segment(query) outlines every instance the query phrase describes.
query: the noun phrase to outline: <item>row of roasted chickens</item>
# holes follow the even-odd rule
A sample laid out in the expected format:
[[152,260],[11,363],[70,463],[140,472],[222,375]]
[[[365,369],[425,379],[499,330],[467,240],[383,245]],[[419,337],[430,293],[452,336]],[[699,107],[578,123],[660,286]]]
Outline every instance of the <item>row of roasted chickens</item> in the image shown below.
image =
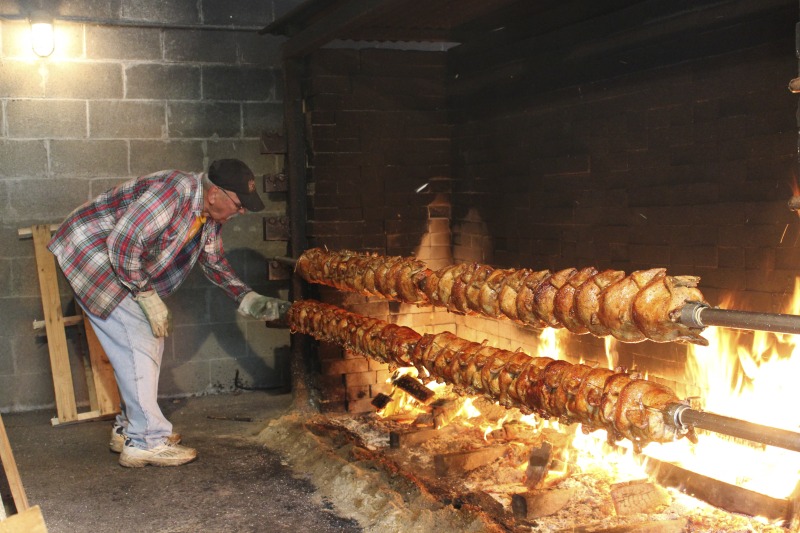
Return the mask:
[[687,403],[679,399],[670,388],[632,374],[542,357],[534,357],[519,351],[513,352],[462,339],[449,332],[422,335],[409,328],[349,312],[334,306],[312,300],[296,301],[286,316],[293,331],[311,335],[317,339],[332,342],[393,366],[417,368],[421,377],[451,384],[457,393],[483,395],[509,408],[515,407],[526,413],[535,413],[546,419],[555,418],[564,423],[581,423],[584,432],[606,429],[610,443],[626,437],[638,452],[648,442],[667,442],[685,436],[694,441],[696,436],[691,428],[678,428],[667,412],[670,405]]
[[699,334],[702,329],[684,325],[680,321],[682,308],[689,302],[707,303],[697,286],[699,278],[695,276],[670,276],[663,267],[629,273],[616,270],[599,270],[593,267],[563,269],[558,271],[519,269],[501,269],[478,263],[462,263],[431,271],[422,261],[412,258],[313,248],[304,252],[297,261],[296,272],[309,282],[327,285],[335,288],[407,303],[443,307],[451,311],[510,320],[535,327],[565,328],[576,334],[610,335],[623,342],[640,342],[648,339],[657,342],[679,342],[707,345],[708,341]]

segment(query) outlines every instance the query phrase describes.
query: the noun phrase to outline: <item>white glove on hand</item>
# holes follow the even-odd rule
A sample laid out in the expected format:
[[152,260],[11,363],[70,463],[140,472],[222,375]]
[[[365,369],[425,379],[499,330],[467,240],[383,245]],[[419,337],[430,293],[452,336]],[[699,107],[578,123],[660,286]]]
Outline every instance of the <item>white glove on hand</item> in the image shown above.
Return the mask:
[[261,295],[253,291],[246,294],[240,303],[238,310],[240,314],[261,320],[268,321],[276,320],[287,311],[292,303],[286,301]]
[[172,329],[172,321],[170,312],[157,293],[153,290],[140,292],[138,295],[134,296],[134,300],[138,303],[144,313],[150,324],[152,332],[155,337],[164,337],[168,336]]

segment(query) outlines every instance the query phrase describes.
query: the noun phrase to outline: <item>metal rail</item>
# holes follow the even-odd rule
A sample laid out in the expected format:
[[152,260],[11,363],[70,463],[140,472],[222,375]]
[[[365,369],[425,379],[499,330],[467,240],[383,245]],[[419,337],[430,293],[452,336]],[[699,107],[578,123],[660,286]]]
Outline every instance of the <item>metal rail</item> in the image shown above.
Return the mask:
[[736,329],[755,330],[791,334],[800,334],[800,316],[783,314],[777,314],[742,311],[714,308],[699,302],[688,302],[681,310],[680,322],[687,327],[702,328],[709,326],[718,326]]
[[800,452],[800,433],[762,425],[713,413],[695,410],[684,404],[673,404],[667,407],[665,414],[674,425],[682,430],[691,427],[700,428],[738,438]]

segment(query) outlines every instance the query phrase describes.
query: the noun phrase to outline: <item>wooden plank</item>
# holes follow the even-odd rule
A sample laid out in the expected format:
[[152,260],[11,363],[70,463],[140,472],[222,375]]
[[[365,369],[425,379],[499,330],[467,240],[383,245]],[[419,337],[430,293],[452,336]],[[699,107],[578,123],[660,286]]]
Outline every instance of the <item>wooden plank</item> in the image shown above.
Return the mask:
[[437,437],[445,437],[457,433],[457,428],[450,426],[440,429],[433,428],[416,430],[400,431],[391,431],[389,437],[391,448],[408,448]]
[[587,526],[558,530],[558,533],[683,533],[692,529],[687,529],[688,521],[685,517],[680,519],[666,520],[653,522],[649,521],[610,527],[596,526]]
[[566,506],[572,498],[575,492],[575,488],[567,488],[565,489],[555,489],[531,491],[524,493],[513,494],[511,506],[514,516],[519,520],[531,520],[554,514],[558,512]]
[[55,417],[51,419],[51,425],[55,426],[72,424],[85,421],[101,419],[110,419],[114,417],[114,415],[110,413],[106,414],[102,413],[98,410],[93,410],[85,412],[78,413],[74,419],[67,421],[60,420]]
[[97,401],[97,408],[101,414],[115,414],[119,411],[120,399],[113,368],[94,330],[90,320],[84,319],[84,323],[95,390]]
[[544,441],[539,446],[532,447],[529,457],[525,475],[525,485],[530,489],[541,488],[546,477],[553,458],[553,447],[551,443]]
[[618,516],[630,515],[640,513],[653,514],[666,507],[672,502],[668,493],[662,487],[643,479],[613,484],[610,491],[615,510]]
[[453,475],[459,475],[488,464],[503,456],[507,450],[507,446],[495,446],[480,449],[442,454],[438,454],[434,456],[434,463],[436,474],[443,477]]
[[36,505],[20,513],[11,516],[6,520],[0,522],[0,533],[48,533],[40,507]]
[[55,258],[46,247],[51,235],[49,225],[36,225],[31,228],[40,287],[55,394],[58,419],[62,422],[68,422],[76,419],[77,413],[75,398],[62,312],[58,284]]
[[0,457],[11,492],[17,512],[21,512],[29,508],[28,501],[19,474],[10,444],[1,415],[0,416]]
[[[27,227],[23,228],[18,228],[18,236],[22,238],[30,238],[33,236],[33,232],[32,227]],[[48,226],[50,232],[54,232],[61,226],[58,224],[52,224]]]
[[790,513],[790,502],[785,499],[778,499],[690,471],[673,464],[649,457],[646,466],[647,472],[662,485],[675,488],[715,506],[731,512],[744,514],[752,516],[762,516],[770,520],[785,520]]
[[[69,316],[63,317],[64,326],[70,326],[79,324],[83,321],[83,317],[79,315]],[[33,325],[34,330],[42,329],[46,327],[46,322],[43,320],[34,320]]]

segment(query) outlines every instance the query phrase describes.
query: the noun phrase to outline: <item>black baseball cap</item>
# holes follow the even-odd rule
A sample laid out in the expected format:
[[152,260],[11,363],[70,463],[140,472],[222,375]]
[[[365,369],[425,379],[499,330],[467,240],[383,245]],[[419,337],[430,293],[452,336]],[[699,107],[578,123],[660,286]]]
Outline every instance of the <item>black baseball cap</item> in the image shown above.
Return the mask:
[[213,161],[209,167],[208,174],[209,179],[214,185],[236,193],[242,205],[249,211],[259,211],[263,210],[265,206],[256,191],[255,178],[253,173],[249,167],[243,162],[237,159],[222,159]]

